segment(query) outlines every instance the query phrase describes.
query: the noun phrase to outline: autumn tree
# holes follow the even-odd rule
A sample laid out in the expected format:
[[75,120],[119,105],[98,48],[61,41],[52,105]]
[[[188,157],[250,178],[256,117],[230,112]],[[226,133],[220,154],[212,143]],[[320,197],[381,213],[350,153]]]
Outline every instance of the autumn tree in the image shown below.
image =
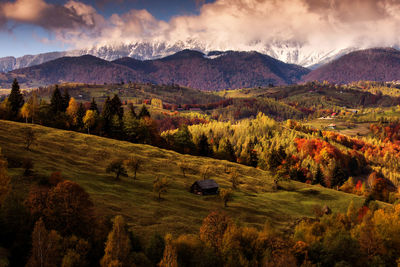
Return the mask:
[[25,120],[25,123],[28,123],[28,119],[31,118],[31,110],[30,105],[27,101],[22,107],[21,110],[21,114],[22,118],[26,119]]
[[88,131],[88,134],[90,134],[90,128],[91,128],[96,124],[97,116],[97,112],[93,110],[89,109],[88,111],[87,109],[85,116],[83,118],[83,123],[85,127]]
[[114,173],[115,175],[115,180],[119,180],[121,175],[122,176],[126,177],[128,176],[125,168],[124,167],[123,160],[119,160],[119,159],[113,161],[107,166],[106,171],[108,173]]
[[237,189],[240,183],[239,179],[239,175],[237,171],[235,170],[233,170],[230,174],[230,181],[232,185],[232,189],[235,190]]
[[185,161],[180,161],[179,163],[178,161],[178,166],[181,171],[183,175],[183,177],[187,178],[186,177],[186,175],[191,168],[191,165]]
[[228,202],[232,200],[233,199],[233,195],[232,190],[228,189],[221,189],[219,193],[221,200],[224,204],[224,207],[228,207]]
[[93,204],[87,192],[80,186],[76,183],[68,180],[60,182],[53,188],[49,191],[46,203],[45,215],[44,218],[47,224],[64,235],[76,234],[78,236],[87,236],[91,233],[94,217]]
[[216,251],[220,249],[222,244],[223,237],[228,227],[232,225],[232,221],[225,213],[221,212],[211,212],[203,221],[202,225],[200,229],[200,239],[207,245],[212,248]]
[[201,176],[203,180],[206,180],[210,178],[211,174],[211,166],[209,165],[204,165],[204,167],[203,165],[201,169],[200,173],[201,171]]
[[166,193],[168,189],[169,183],[170,182],[166,179],[168,178],[157,178],[153,183],[153,191],[157,196],[158,194],[158,199],[161,200],[161,194]]
[[165,237],[165,247],[162,260],[161,261],[159,264],[160,267],[178,267],[178,261],[176,248],[171,234],[167,234]]
[[8,102],[10,106],[11,112],[14,119],[17,115],[18,115],[19,111],[22,107],[24,104],[24,99],[22,93],[21,93],[19,84],[17,80],[18,79],[14,79],[12,86],[12,88],[10,94],[8,98]]
[[25,128],[24,131],[25,148],[26,150],[30,150],[31,145],[36,141],[36,137],[34,132],[32,128]]
[[100,262],[101,267],[119,266],[124,267],[129,267],[129,259],[131,248],[131,243],[124,218],[120,214],[114,218],[113,227],[111,231],[108,236],[105,249],[105,253],[103,257]]
[[61,261],[62,245],[62,237],[54,230],[48,231],[42,219],[39,219],[36,223],[34,229],[32,233],[32,249],[31,256],[27,264],[28,267],[53,267],[60,266]]
[[31,97],[29,98],[27,103],[29,104],[29,114],[33,124],[35,121],[39,114],[39,102],[38,98],[37,93],[36,91],[33,91]]
[[76,101],[75,98],[71,97],[69,101],[69,102],[68,106],[66,110],[67,115],[71,118],[72,122],[73,125],[77,125],[77,115],[79,107],[79,105]]
[[138,170],[139,170],[143,162],[139,158],[133,157],[124,162],[127,169],[134,173],[134,179],[136,179]]

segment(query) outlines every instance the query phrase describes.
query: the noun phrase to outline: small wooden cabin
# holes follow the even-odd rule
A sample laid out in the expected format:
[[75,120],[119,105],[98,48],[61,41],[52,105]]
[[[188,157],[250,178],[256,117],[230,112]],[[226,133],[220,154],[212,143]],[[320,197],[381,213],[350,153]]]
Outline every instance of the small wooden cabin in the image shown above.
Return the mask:
[[206,180],[201,180],[197,181],[191,186],[190,191],[192,193],[200,195],[214,195],[218,194],[219,185],[213,180],[212,179],[208,179]]

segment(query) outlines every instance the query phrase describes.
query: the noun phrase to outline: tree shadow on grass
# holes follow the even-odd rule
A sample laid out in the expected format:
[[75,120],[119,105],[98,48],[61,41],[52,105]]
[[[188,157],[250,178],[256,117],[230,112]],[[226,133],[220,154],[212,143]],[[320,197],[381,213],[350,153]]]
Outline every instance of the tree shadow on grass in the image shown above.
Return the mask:
[[301,190],[295,191],[298,193],[304,196],[305,197],[311,197],[316,199],[325,200],[337,200],[337,197],[333,196],[328,194],[322,193],[318,190],[312,189],[309,189],[305,190]]

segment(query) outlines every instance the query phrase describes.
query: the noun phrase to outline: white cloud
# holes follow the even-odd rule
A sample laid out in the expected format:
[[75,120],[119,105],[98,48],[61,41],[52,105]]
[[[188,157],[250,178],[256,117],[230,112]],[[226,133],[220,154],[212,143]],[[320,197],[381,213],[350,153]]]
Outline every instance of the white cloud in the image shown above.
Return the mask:
[[[400,45],[400,0],[216,0],[215,2],[201,5],[199,15],[176,16],[167,22],[158,20],[145,10],[130,10],[123,14],[115,14],[106,20],[91,6],[72,0],[61,6],[52,5],[40,0],[17,0],[16,2],[0,5],[0,22],[5,19],[37,24],[53,31],[59,40],[79,48],[95,45],[149,41],[153,40],[171,42],[194,40],[203,44],[207,50],[262,50],[270,44],[283,43],[295,46],[300,45],[306,55],[316,51],[323,53],[331,50],[352,47],[389,46]],[[55,18],[49,11],[55,12],[61,18],[52,22]]]

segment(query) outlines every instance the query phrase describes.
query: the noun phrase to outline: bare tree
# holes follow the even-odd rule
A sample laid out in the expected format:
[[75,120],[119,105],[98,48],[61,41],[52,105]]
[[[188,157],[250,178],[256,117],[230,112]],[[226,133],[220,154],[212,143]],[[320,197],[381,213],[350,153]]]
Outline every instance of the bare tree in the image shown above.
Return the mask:
[[133,172],[134,174],[134,179],[135,181],[137,177],[137,173],[141,166],[143,162],[139,159],[135,157],[132,157],[124,162],[127,169]]
[[36,140],[36,137],[34,131],[30,128],[25,128],[24,130],[24,134],[25,148],[26,150],[30,150],[31,145],[33,145]]

